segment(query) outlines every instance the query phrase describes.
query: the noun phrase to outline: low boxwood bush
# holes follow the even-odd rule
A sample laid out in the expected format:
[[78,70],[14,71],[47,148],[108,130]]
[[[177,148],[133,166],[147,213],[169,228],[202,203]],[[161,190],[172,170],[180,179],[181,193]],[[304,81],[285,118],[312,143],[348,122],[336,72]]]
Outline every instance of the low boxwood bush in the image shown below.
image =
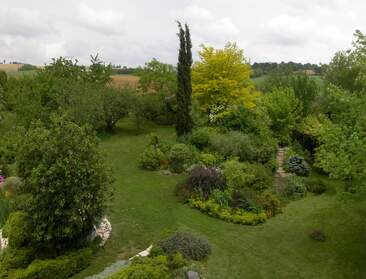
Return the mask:
[[203,198],[207,199],[209,196],[215,189],[222,190],[226,187],[225,179],[223,175],[220,170],[215,168],[202,166],[196,166],[191,172],[186,182],[186,189],[191,193],[195,192],[200,194]]
[[202,260],[208,256],[211,252],[211,247],[208,242],[208,241],[202,238],[195,236],[191,234],[182,232],[179,232],[166,239],[159,242],[158,245],[162,248],[165,253],[169,255],[173,255],[177,253],[181,253],[185,258],[198,261]]
[[119,272],[107,278],[110,279],[166,279],[171,278],[169,273],[168,260],[166,256],[161,255],[154,257],[136,257],[128,267],[123,269]]
[[74,251],[53,259],[37,259],[32,262],[27,268],[21,269],[17,269],[10,271],[9,278],[16,279],[44,279],[48,278],[57,279],[63,279],[68,278],[75,274],[79,272],[88,266],[92,255],[92,248],[85,248],[83,249]]
[[308,176],[310,171],[310,168],[308,164],[303,157],[301,157],[296,155],[288,158],[285,168],[287,172],[293,173],[297,175],[304,176]]
[[214,200],[210,199],[206,201],[197,199],[190,199],[189,204],[194,208],[196,208],[205,213],[209,215],[223,220],[229,222],[246,225],[256,225],[265,222],[267,218],[266,214],[263,212],[258,213],[248,212],[244,210],[240,209],[232,209],[227,207],[223,207],[218,204]]
[[325,192],[327,188],[325,183],[322,180],[314,178],[307,178],[305,181],[307,191],[308,191],[315,194],[321,194]]

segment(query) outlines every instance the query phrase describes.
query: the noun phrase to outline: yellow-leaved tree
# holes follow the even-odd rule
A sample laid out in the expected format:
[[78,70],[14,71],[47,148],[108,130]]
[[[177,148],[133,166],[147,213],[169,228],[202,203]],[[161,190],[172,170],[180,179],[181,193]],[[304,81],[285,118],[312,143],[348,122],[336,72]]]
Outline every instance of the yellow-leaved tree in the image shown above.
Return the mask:
[[239,49],[235,43],[229,43],[222,49],[216,49],[203,45],[199,55],[201,61],[194,63],[192,70],[192,80],[193,98],[198,101],[201,109],[205,112],[214,115],[219,118],[224,116],[229,107],[235,105],[242,104],[247,108],[254,108],[259,94],[255,89],[254,84],[250,78],[251,70],[250,64],[244,56],[243,50]]

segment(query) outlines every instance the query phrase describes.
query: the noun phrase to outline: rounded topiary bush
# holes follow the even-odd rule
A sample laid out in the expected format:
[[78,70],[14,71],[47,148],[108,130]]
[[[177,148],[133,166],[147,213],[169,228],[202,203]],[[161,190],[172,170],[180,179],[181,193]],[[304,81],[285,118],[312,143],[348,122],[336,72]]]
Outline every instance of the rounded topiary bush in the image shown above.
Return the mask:
[[310,168],[308,164],[305,160],[305,159],[299,156],[295,155],[296,156],[292,156],[287,160],[286,165],[286,170],[297,175],[304,176],[308,176],[310,171]]
[[200,163],[206,166],[214,166],[217,162],[217,157],[215,155],[208,153],[201,153],[199,157],[199,159]]
[[30,232],[31,234],[30,226],[30,222],[29,215],[26,213],[21,211],[17,211],[10,214],[8,219],[3,229],[3,236],[7,238],[9,242],[9,246],[13,248],[18,248],[23,246],[29,242],[30,238]]
[[186,258],[194,260],[201,260],[207,257],[211,252],[211,247],[207,240],[193,235],[192,234],[179,232],[166,239],[159,242],[158,245],[162,248],[164,252],[170,255],[176,254],[178,252],[182,254]]

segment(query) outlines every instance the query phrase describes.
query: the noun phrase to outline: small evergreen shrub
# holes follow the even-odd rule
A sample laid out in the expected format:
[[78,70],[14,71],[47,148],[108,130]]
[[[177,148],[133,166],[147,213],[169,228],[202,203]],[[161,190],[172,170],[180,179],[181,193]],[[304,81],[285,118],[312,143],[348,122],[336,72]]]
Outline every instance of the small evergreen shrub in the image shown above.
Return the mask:
[[283,191],[285,196],[291,198],[301,198],[305,196],[306,194],[306,187],[303,178],[295,176],[291,176],[287,177],[285,182]]
[[119,272],[107,278],[109,279],[166,279],[171,278],[169,274],[168,260],[166,256],[160,255],[162,256],[150,257],[136,257],[128,267],[123,269]]
[[179,232],[166,239],[159,242],[159,244],[167,255],[173,255],[178,252],[182,254],[185,258],[200,261],[207,257],[211,252],[211,247],[208,242],[208,241],[202,238],[195,236],[191,234]]
[[233,190],[230,202],[230,207],[238,209],[242,209],[249,212],[258,212],[258,205],[256,202],[256,195],[251,191],[246,189],[243,189],[239,190]]
[[274,217],[276,215],[282,212],[281,205],[281,203],[277,196],[269,192],[268,192],[266,193],[265,193],[259,197],[258,198],[258,202],[263,209],[266,213],[268,218]]
[[204,165],[208,167],[212,167],[216,165],[217,161],[217,159],[215,155],[208,153],[201,153],[199,157],[199,162]]
[[215,189],[222,190],[226,187],[226,182],[224,177],[222,173],[218,169],[210,167],[198,166],[193,169],[190,174],[186,182],[186,186],[188,190],[192,193],[193,192],[199,193],[203,198],[207,199],[209,196]]
[[189,146],[185,144],[181,143],[176,143],[171,149],[169,155],[169,167],[172,172],[177,173],[182,173],[185,169],[185,165],[192,161],[193,157],[193,153]]
[[286,169],[287,171],[295,174],[301,176],[308,176],[310,171],[310,168],[308,164],[305,160],[305,159],[299,156],[295,155],[296,156],[292,156],[287,160],[286,165]]
[[307,191],[308,191],[315,194],[321,194],[325,192],[327,188],[323,181],[319,179],[313,178],[309,178],[305,180],[306,186]]
[[186,259],[184,257],[180,252],[176,252],[168,257],[168,264],[169,268],[173,270],[181,268],[187,265],[188,263]]
[[160,148],[150,145],[143,152],[140,157],[139,162],[140,167],[141,167],[148,170],[155,170],[159,169],[160,166],[164,159],[164,154],[160,149]]

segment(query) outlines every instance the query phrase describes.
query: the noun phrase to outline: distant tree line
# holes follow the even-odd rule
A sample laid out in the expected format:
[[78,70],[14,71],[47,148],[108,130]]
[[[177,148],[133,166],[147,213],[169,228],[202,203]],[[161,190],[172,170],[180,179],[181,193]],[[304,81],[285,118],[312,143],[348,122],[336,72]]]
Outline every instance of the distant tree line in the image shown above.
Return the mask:
[[290,61],[291,62],[283,62],[279,63],[273,62],[269,62],[259,63],[255,62],[252,66],[252,77],[258,77],[272,73],[277,71],[286,72],[306,72],[311,73],[316,75],[320,75],[322,72],[322,68],[320,65],[308,63],[304,64]]

